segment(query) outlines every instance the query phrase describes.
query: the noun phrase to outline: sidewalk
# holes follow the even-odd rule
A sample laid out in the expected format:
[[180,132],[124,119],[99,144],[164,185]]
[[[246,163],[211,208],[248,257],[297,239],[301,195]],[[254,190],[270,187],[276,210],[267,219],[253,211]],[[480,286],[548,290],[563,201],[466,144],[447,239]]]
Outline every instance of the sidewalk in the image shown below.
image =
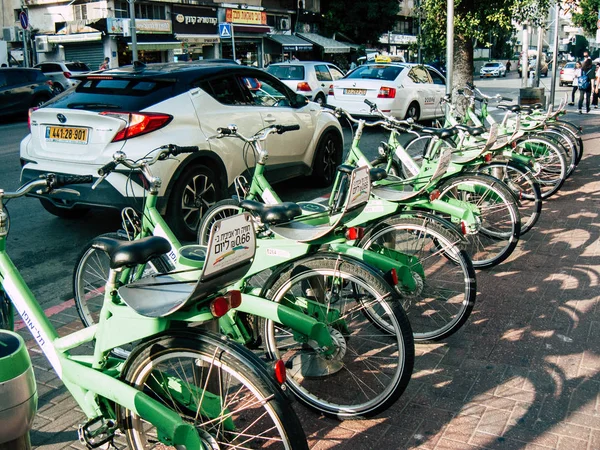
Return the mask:
[[[566,182],[559,194],[546,202],[538,226],[520,240],[518,249],[508,261],[498,267],[477,274],[478,294],[475,310],[464,328],[444,343],[418,346],[414,373],[408,389],[398,403],[376,419],[341,423],[320,417],[297,405],[311,448],[318,449],[485,449],[600,449],[600,270],[600,121],[597,114],[584,115],[570,114],[567,119],[584,126],[585,155],[573,177]],[[33,343],[29,341],[39,392],[39,410],[31,435],[33,447],[45,450],[84,448],[77,441],[76,427],[85,418]],[[52,321],[65,332],[80,326],[74,306],[52,316]]]

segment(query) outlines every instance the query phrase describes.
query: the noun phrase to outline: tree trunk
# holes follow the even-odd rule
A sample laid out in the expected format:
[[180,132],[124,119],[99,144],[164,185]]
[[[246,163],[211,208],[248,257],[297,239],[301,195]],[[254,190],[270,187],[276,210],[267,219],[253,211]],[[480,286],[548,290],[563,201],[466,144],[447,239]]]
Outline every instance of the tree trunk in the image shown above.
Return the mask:
[[462,35],[456,34],[454,42],[454,63],[453,84],[452,88],[464,88],[467,82],[473,82],[473,72],[474,68],[473,63],[473,40]]

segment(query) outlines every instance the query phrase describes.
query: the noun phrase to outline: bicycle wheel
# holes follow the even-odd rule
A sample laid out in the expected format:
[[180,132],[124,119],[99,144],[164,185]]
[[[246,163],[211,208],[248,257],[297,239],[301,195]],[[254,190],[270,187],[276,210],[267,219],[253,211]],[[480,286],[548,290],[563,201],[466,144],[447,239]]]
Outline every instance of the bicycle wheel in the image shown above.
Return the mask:
[[[386,169],[388,164],[388,159],[384,157],[380,157],[370,162],[373,168],[381,168]],[[388,174],[399,177],[403,174],[398,163],[394,160],[392,161],[390,169],[388,170]]]
[[[92,240],[85,247],[78,258],[73,277],[73,284],[74,300],[77,312],[83,324],[88,327],[98,323],[98,317],[104,301],[104,292],[109,272],[109,256],[104,252],[92,247]],[[142,277],[157,273],[165,273],[169,271],[170,263],[161,257],[154,259],[144,267]],[[129,345],[122,348],[113,349],[113,354],[122,358],[126,358],[133,347]],[[108,233],[99,236],[122,240],[127,239],[118,233]],[[137,271],[135,268],[130,271],[132,280]]]
[[539,185],[529,170],[524,166],[510,162],[493,161],[476,168],[476,172],[482,173],[493,176],[503,181],[513,194],[517,202],[521,220],[520,236],[531,230],[540,218],[542,207],[542,200],[541,191]]
[[[259,448],[304,450],[308,448],[302,427],[295,413],[279,387],[274,382],[259,359],[246,349],[218,335],[203,330],[192,333],[161,336],[143,344],[134,350],[123,371],[123,380],[137,389],[150,395],[178,414],[185,422],[195,425],[205,449],[244,448]],[[133,412],[121,406],[119,413],[130,449],[176,449],[158,442],[156,429]],[[211,406],[201,408],[203,402],[209,399]]]
[[518,242],[520,231],[520,218],[518,208],[512,193],[499,179],[482,174],[469,173],[451,177],[439,187],[441,200],[450,199],[471,203],[479,209],[481,224],[477,233],[465,235],[467,243],[464,247],[472,261],[474,268],[484,268],[491,267],[500,263],[510,256]]
[[558,127],[563,131],[569,134],[574,138],[578,145],[578,152],[577,159],[576,163],[579,164],[584,152],[584,146],[583,141],[581,137],[581,128],[567,121],[560,119],[558,119],[553,122],[550,122],[546,125],[553,127],[553,126]]
[[562,186],[567,177],[567,165],[565,152],[551,141],[541,136],[529,136],[519,141],[514,149],[516,151],[535,160],[533,171],[534,176],[540,185],[543,200],[553,196]]
[[472,264],[466,252],[458,247],[453,234],[429,219],[390,218],[365,234],[357,246],[376,252],[384,252],[389,249],[411,257],[409,264],[413,277],[417,281],[418,291],[410,293],[402,292],[402,303],[412,327],[414,340],[418,342],[437,341],[452,335],[464,324],[470,315],[476,299],[476,275]]
[[284,360],[288,371],[287,384],[301,402],[323,414],[342,420],[371,417],[385,410],[397,400],[405,389],[410,379],[414,362],[414,343],[410,325],[402,309],[399,297],[380,275],[357,261],[334,254],[319,253],[291,264],[283,271],[274,275],[263,289],[263,295],[276,302],[282,303],[326,323],[336,348],[334,353],[327,357],[304,336],[285,326],[264,319],[264,342],[268,357]]
[[208,209],[202,218],[198,231],[198,243],[202,245],[208,245],[208,241],[211,229],[214,223],[219,220],[241,213],[242,210],[239,206],[240,202],[234,199],[222,199]]
[[542,136],[550,140],[565,152],[567,168],[567,178],[572,174],[576,167],[578,158],[577,155],[577,145],[574,139],[570,135],[563,133],[559,130],[548,127],[548,128],[538,133],[539,136]]

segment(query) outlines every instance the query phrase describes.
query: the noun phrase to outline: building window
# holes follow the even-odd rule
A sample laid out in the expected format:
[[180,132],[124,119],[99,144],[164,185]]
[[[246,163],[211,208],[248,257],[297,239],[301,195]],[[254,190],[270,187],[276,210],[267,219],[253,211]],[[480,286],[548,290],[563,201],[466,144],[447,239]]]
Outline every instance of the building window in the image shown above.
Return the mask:
[[416,25],[416,21],[411,17],[400,17],[394,29],[394,33],[398,34],[407,35],[417,35]]
[[[135,14],[136,19],[143,19],[162,20],[166,19],[166,7],[162,5],[139,3],[135,3]],[[129,18],[129,5],[127,1],[121,0],[117,0],[114,4],[116,18]]]
[[74,19],[77,20],[86,20],[87,18],[87,4],[82,4],[80,5],[75,5],[73,6],[74,14]]

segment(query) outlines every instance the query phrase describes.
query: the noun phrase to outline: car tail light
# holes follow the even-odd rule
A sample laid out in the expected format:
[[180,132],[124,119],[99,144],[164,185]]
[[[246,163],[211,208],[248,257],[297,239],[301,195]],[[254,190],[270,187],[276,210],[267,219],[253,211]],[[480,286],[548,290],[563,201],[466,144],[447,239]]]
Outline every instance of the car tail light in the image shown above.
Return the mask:
[[346,230],[345,236],[347,240],[352,240],[360,239],[365,236],[364,235],[364,228],[362,227],[351,227]]
[[333,96],[334,94],[333,84],[329,86],[329,88],[328,95],[329,95]]
[[561,69],[560,71],[560,75],[563,75],[564,74],[564,70]]
[[396,94],[396,90],[395,88],[387,87],[381,87],[378,94],[377,98],[395,98]]
[[287,376],[285,364],[282,360],[277,360],[275,364],[274,365],[274,371],[275,379],[281,386],[285,383]]
[[297,85],[297,91],[308,92],[312,91],[310,85],[306,82],[299,82]]
[[36,110],[40,108],[38,107],[31,107],[33,108],[29,108],[28,113],[28,127],[31,132],[31,114]]
[[66,71],[67,72],[63,72],[63,75],[67,78],[71,78],[72,74],[70,72]]
[[165,126],[173,119],[173,116],[167,114],[155,113],[141,113],[119,112],[106,111],[100,113],[100,115],[109,116],[115,116],[126,121],[127,124],[125,128],[117,133],[111,142],[116,142],[128,139],[152,132]]

